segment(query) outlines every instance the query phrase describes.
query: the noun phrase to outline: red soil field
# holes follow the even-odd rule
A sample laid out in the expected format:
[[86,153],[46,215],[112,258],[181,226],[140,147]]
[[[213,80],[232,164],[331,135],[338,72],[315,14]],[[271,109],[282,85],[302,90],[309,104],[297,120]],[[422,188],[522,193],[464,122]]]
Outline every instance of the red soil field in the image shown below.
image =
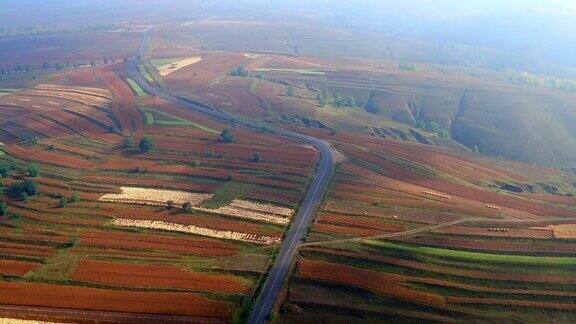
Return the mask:
[[223,53],[221,54],[217,54],[203,55],[201,61],[170,73],[166,78],[166,82],[169,87],[174,90],[200,88],[211,83],[218,77],[227,73],[233,68],[241,64],[245,61],[245,57],[240,53]]
[[516,300],[499,299],[489,298],[458,297],[448,297],[448,301],[451,303],[466,304],[480,304],[497,305],[518,306],[529,307],[538,309],[539,308],[548,308],[566,310],[576,310],[576,304],[561,303],[536,301]]
[[119,233],[96,231],[84,232],[80,235],[80,243],[87,245],[91,245],[116,249],[129,249],[163,251],[204,256],[230,256],[237,254],[237,249],[234,245],[221,242],[217,240],[167,237],[158,235],[142,234]]
[[[146,97],[141,99],[144,106],[153,107],[158,110],[160,110],[174,116],[192,121],[203,126],[219,131],[229,126],[208,117],[207,116],[184,107],[178,106],[155,97]],[[203,138],[204,137],[211,133],[204,132]],[[154,126],[154,128],[164,128],[160,126]],[[190,129],[190,131],[197,131],[194,129]],[[170,129],[174,132],[174,127]],[[173,135],[178,136],[178,133]],[[180,128],[178,128],[179,132]]]
[[225,293],[242,293],[248,288],[242,284],[233,276],[220,274],[216,275],[190,272],[173,266],[161,265],[151,265],[129,264],[101,261],[85,259],[81,261],[72,275],[70,279],[121,286],[142,287],[167,287],[189,289],[197,291],[222,292]]
[[298,276],[305,279],[309,279],[336,282],[359,287],[378,292],[395,298],[433,306],[446,306],[445,299],[441,296],[431,293],[415,291],[405,288],[401,284],[405,278],[402,276],[348,266],[332,263],[302,259],[298,264]]
[[30,271],[37,269],[41,264],[21,261],[5,260],[0,260],[0,275],[24,276],[26,274]]
[[73,85],[95,87],[101,86],[101,82],[96,76],[92,67],[85,67],[67,71],[62,73],[56,74],[51,77],[51,81],[59,84],[66,85]]
[[395,224],[387,224],[377,221],[360,217],[347,216],[341,215],[330,214],[328,215],[322,215],[319,219],[323,222],[339,225],[371,229],[375,229],[380,231],[397,232],[402,230],[402,226]]
[[61,151],[66,153],[70,153],[81,157],[88,158],[94,158],[103,159],[104,155],[99,152],[95,151],[95,149],[89,149],[76,146],[72,146],[67,144],[61,143],[54,139],[45,139],[40,142],[46,145],[52,145],[57,151]]
[[[573,212],[567,209],[556,206],[551,206],[537,203],[533,201],[516,196],[500,194],[477,187],[468,186],[448,181],[443,179],[430,177],[419,173],[414,170],[389,161],[382,158],[369,152],[358,149],[348,146],[338,146],[343,152],[350,155],[379,166],[385,171],[388,177],[436,191],[446,193],[454,197],[458,197],[474,201],[493,204],[514,209],[521,211],[543,216],[558,217],[573,217]],[[365,173],[371,173],[366,170]]]
[[[416,277],[411,277],[406,280],[414,283],[422,283],[426,284],[439,285],[448,287],[457,288],[463,289],[471,291],[493,292],[497,293],[520,294],[534,295],[555,296],[561,296],[576,297],[576,293],[559,291],[537,290],[515,289],[510,289],[496,288],[481,286],[472,285],[454,282],[439,279]],[[449,299],[454,297],[448,297]]]
[[183,183],[160,179],[155,179],[150,176],[146,178],[132,178],[117,176],[118,177],[102,175],[86,175],[82,181],[105,184],[112,184],[133,186],[137,186],[161,188],[180,190],[211,193],[216,189],[217,185],[213,184],[193,182],[189,182]]
[[70,248],[70,252],[84,255],[97,255],[98,257],[105,256],[109,256],[116,257],[120,256],[129,257],[144,258],[148,261],[153,262],[178,261],[183,259],[183,255],[169,253],[165,252],[144,252],[130,251],[119,249],[112,249],[105,247],[101,248],[93,247],[75,247],[71,249]]
[[576,254],[576,246],[572,245],[555,244],[551,245],[547,244],[539,244],[533,243],[529,244],[515,243],[484,242],[480,243],[474,240],[468,240],[452,239],[444,237],[440,238],[432,237],[423,237],[411,238],[398,238],[395,240],[409,242],[417,244],[460,249],[465,249],[483,251],[494,251],[518,253],[531,253],[554,254]]
[[[492,237],[505,237],[520,238],[543,239],[554,239],[554,234],[552,230],[540,229],[525,229],[509,228],[507,232],[489,231],[488,228],[471,227],[463,226],[453,226],[449,227],[440,229],[433,231],[436,233],[446,234],[465,235],[474,235]],[[498,225],[493,227],[503,227]]]
[[121,125],[123,135],[129,135],[142,127],[143,123],[141,114],[136,108],[134,103],[135,97],[129,86],[116,74],[114,66],[108,66],[97,69],[97,77],[103,81],[108,89],[112,92],[114,99],[112,105],[112,111],[119,121]]
[[[59,123],[66,126],[70,133],[81,135],[91,138],[100,139],[114,143],[119,140],[119,136],[113,134],[107,133],[104,125],[113,125],[113,122],[108,118],[96,117],[88,117],[82,118],[83,114],[73,110],[63,110],[65,111],[53,110],[55,111],[39,113],[39,116]],[[99,122],[97,124],[95,118],[98,118]],[[87,119],[91,118],[91,120]]]
[[211,317],[229,317],[229,308],[225,302],[208,300],[194,293],[150,292],[129,291],[109,290],[59,285],[17,282],[0,282],[0,304],[4,304],[28,306],[53,307],[76,309],[114,311],[153,314],[166,314]]
[[[104,224],[104,220],[84,220],[78,219],[62,218],[59,212],[48,212],[40,210],[30,210],[30,204],[28,205],[20,205],[20,207],[25,209],[19,209],[18,212],[25,218],[37,221],[49,223],[71,225],[103,226]],[[54,193],[61,193],[61,191],[54,191]],[[46,209],[45,204],[42,208]],[[56,202],[53,206],[56,207]]]
[[48,246],[35,245],[27,244],[9,243],[5,242],[0,242],[0,253],[10,255],[14,254],[22,256],[45,257],[51,257],[55,252],[55,248]]
[[201,167],[197,168],[184,165],[163,165],[159,163],[147,160],[118,158],[113,158],[100,165],[100,169],[105,170],[116,170],[131,171],[138,166],[143,170],[149,172],[192,176],[205,177],[223,180],[228,180],[231,176],[231,180],[275,187],[286,189],[291,189],[295,190],[300,189],[301,185],[284,181],[266,179],[237,172],[227,171],[216,169],[205,168]]
[[312,172],[312,165],[304,167],[300,166],[289,166],[277,163],[272,163],[262,160],[257,163],[252,161],[253,155],[242,160],[232,159],[226,156],[223,159],[199,157],[195,156],[184,157],[174,154],[165,154],[146,154],[148,159],[157,161],[168,160],[175,162],[188,163],[192,163],[199,162],[202,166],[232,170],[254,170],[272,173],[276,173],[304,177],[308,177]]
[[10,144],[3,147],[7,152],[12,155],[23,160],[49,164],[71,168],[84,169],[93,169],[97,164],[89,161],[48,151],[34,148],[27,148],[14,144]]
[[[292,149],[288,147],[272,146],[260,146],[256,147],[252,144],[228,143],[212,142],[203,140],[170,138],[163,137],[154,139],[159,147],[179,151],[202,152],[210,151],[217,152],[228,158],[232,157],[243,160],[250,160],[256,152],[260,154],[263,161],[279,163],[294,166],[313,166],[317,158],[316,152],[310,149],[299,147],[295,147]],[[235,130],[231,132],[235,135]]]
[[539,274],[506,273],[500,272],[488,272],[439,266],[420,262],[384,256],[355,252],[326,248],[304,248],[307,250],[359,259],[379,262],[387,264],[443,274],[474,278],[479,278],[495,280],[508,280],[522,282],[542,282],[576,284],[576,279],[574,276],[550,274],[543,273]]
[[316,231],[326,233],[339,234],[350,235],[356,237],[363,237],[376,235],[384,233],[379,230],[373,229],[361,228],[341,226],[324,223],[316,223],[313,228]]

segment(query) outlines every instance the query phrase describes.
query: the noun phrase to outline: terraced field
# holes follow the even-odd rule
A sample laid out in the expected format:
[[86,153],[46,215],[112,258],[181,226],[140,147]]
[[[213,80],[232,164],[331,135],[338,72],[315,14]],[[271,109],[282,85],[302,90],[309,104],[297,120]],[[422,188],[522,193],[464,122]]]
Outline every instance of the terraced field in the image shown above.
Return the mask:
[[[576,246],[572,237],[565,234],[576,222],[573,198],[540,193],[518,193],[499,188],[504,184],[543,191],[542,183],[552,186],[572,186],[574,176],[560,171],[498,160],[490,160],[433,146],[387,140],[342,132],[334,134],[314,130],[315,136],[324,136],[345,156],[338,169],[329,195],[303,247],[277,316],[284,322],[335,322],[380,321],[384,318],[399,321],[437,321],[448,322],[459,319],[483,322],[503,321],[518,322],[548,322],[569,323],[575,318],[576,282],[573,275],[576,268]],[[448,224],[435,229],[434,224]],[[419,233],[418,228],[430,228]]]
[[[2,180],[8,213],[0,218],[0,288],[3,292],[0,304],[29,307],[29,313],[36,307],[72,309],[80,315],[103,311],[147,314],[167,320],[174,316],[187,316],[188,320],[204,322],[229,322],[246,312],[245,307],[263,276],[313,172],[318,154],[314,150],[284,138],[214,121],[190,111],[150,97],[137,97],[126,83],[122,63],[79,71],[58,72],[52,79],[55,83],[44,83],[32,88],[4,94],[0,99],[0,142],[4,143],[0,164],[8,170]],[[25,180],[35,182],[36,190],[25,196],[15,196],[8,187]],[[145,111],[156,111],[168,122],[145,124]],[[153,148],[145,153],[137,146],[144,136],[153,141]],[[226,144],[218,138],[224,128],[230,128],[233,141]]]

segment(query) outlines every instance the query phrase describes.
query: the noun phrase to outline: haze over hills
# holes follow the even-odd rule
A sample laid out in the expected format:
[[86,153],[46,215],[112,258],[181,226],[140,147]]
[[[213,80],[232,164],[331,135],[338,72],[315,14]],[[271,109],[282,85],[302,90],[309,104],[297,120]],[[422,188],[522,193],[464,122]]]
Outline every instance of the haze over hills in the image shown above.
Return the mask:
[[575,323],[576,311],[576,2],[563,0],[402,0],[80,0],[0,0],[0,323],[33,320],[54,322],[271,323],[379,323],[384,322]]

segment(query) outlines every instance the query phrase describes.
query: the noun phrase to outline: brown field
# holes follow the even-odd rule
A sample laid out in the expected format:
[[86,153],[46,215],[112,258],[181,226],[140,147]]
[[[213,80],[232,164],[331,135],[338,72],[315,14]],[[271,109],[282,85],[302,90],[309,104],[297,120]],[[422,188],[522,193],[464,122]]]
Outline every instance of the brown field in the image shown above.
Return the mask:
[[147,292],[109,290],[68,286],[17,282],[0,282],[0,288],[4,293],[0,297],[0,303],[5,304],[28,306],[54,307],[85,310],[99,310],[154,314],[173,314],[191,316],[227,318],[229,313],[229,309],[225,302],[208,300],[193,293]]
[[119,286],[181,288],[199,291],[219,292],[228,293],[241,293],[247,289],[234,276],[215,275],[189,272],[172,266],[127,264],[90,260],[86,259],[79,264],[71,276],[71,279]]
[[18,261],[6,260],[0,260],[0,274],[3,275],[22,276],[33,270],[37,269],[40,265],[36,263]]
[[394,275],[388,275],[376,272],[330,263],[307,260],[300,260],[298,268],[297,276],[306,279],[310,279],[330,281],[361,287],[370,290],[374,290],[378,292],[398,299],[412,301],[428,305],[439,306],[445,305],[445,301],[441,296],[423,293],[404,288],[401,284],[403,277]]

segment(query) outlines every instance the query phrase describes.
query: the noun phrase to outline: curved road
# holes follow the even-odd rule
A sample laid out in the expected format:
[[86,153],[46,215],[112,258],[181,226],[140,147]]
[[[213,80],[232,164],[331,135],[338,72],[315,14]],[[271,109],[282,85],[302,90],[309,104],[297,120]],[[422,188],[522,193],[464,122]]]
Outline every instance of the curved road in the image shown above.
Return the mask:
[[[265,323],[269,314],[273,307],[286,278],[295,255],[300,243],[307,231],[316,209],[323,196],[334,165],[333,150],[329,144],[317,138],[279,128],[269,127],[274,133],[285,136],[311,145],[320,152],[320,160],[316,172],[302,203],[298,213],[294,219],[280,249],[279,253],[266,281],[263,286],[256,304],[247,323],[256,324]],[[140,86],[148,94],[161,98],[174,104],[192,109],[218,119],[228,122],[234,121],[233,117],[227,114],[196,103],[191,102],[171,95],[163,90],[155,87],[146,81],[138,69],[140,59],[144,54],[151,36],[151,29],[145,32],[142,40],[133,56],[128,60],[128,73]],[[253,122],[243,122],[244,126],[256,128],[263,124]]]

